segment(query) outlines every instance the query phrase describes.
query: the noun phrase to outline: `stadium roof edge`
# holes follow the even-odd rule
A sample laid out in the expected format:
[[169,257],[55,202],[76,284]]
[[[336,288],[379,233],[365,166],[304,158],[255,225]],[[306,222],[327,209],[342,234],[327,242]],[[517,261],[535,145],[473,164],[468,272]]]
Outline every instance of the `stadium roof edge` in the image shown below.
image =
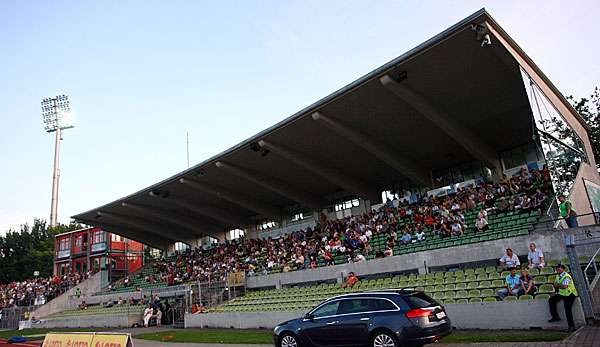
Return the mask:
[[466,25],[484,16],[491,17],[484,7],[477,11],[429,39],[418,45],[396,58],[330,94],[264,130],[244,140],[236,145],[217,154],[187,169],[173,175],[159,182],[128,195],[98,207],[72,216],[72,218],[77,220],[78,216],[100,210],[116,202],[128,199],[137,195],[146,193],[159,188],[163,185],[202,168],[204,166],[216,161],[220,158],[251,144],[259,140],[275,130],[285,126],[300,118],[308,115],[335,99],[373,79],[378,77],[393,68],[399,64],[420,53],[462,29]]
[[[121,202],[147,195],[151,192],[165,188],[182,178],[195,173],[199,173],[218,161],[225,159],[230,155],[237,155],[241,150],[270,136],[276,135],[278,131],[295,124],[291,129],[296,129],[308,117],[313,113],[345,99],[348,95],[368,87],[372,81],[396,70],[405,63],[409,65],[416,61],[416,57],[423,55],[427,56],[426,52],[435,51],[436,47],[443,47],[445,42],[453,42],[450,38],[458,38],[473,24],[487,23],[500,38],[499,41],[504,40],[516,54],[523,61],[550,87],[550,91],[558,96],[558,98],[584,127],[589,130],[589,128],[563,95],[558,90],[535,64],[483,7],[474,13],[387,63],[362,76],[354,81],[326,96],[286,118],[231,147],[189,168],[136,192],[90,210],[72,216],[73,219],[89,224],[94,225],[94,216],[96,211],[108,209]],[[514,82],[522,85],[520,78]]]

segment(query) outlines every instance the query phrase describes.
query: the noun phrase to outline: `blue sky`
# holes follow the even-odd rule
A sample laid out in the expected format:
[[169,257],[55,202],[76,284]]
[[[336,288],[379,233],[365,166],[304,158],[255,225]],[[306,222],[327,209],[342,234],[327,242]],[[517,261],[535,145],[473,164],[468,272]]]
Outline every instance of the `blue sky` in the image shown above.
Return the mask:
[[192,165],[228,148],[286,117],[408,50],[482,7],[486,7],[536,62],[564,94],[587,95],[600,81],[600,62],[598,48],[600,5],[598,1],[545,2],[496,1],[326,1],[19,1],[3,0],[0,5],[0,117],[3,130],[0,139],[0,180],[3,184],[0,206],[0,233],[36,217],[48,218],[50,204],[53,137],[43,131],[39,104],[42,98],[62,93],[70,95],[75,113],[76,127],[65,132],[62,151],[59,221],[68,222],[69,216],[114,200],[165,178],[186,168],[186,131],[190,132]]

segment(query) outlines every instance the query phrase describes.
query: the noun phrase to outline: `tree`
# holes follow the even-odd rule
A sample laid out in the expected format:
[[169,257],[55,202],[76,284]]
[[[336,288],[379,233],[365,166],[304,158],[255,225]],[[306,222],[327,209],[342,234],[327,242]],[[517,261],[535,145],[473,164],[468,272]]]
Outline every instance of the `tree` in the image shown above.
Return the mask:
[[567,97],[567,99],[581,116],[590,128],[589,133],[590,142],[591,142],[594,153],[595,160],[599,169],[600,169],[600,87],[595,87],[589,98],[582,98],[577,100],[572,96]]
[[4,236],[0,236],[0,276],[0,283],[9,283],[15,281],[21,281],[33,277],[34,271],[39,271],[40,277],[48,277],[52,275],[53,271],[54,247],[54,238],[57,234],[74,230],[82,227],[79,224],[59,225],[53,228],[48,227],[45,220],[35,218],[32,225],[26,224],[22,224],[19,231],[9,230]]

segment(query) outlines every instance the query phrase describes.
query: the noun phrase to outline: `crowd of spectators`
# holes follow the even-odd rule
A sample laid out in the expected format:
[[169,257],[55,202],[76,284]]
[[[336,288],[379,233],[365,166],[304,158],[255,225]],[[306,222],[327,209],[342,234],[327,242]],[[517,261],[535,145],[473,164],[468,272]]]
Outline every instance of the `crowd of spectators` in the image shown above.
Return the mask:
[[[550,178],[548,170],[523,169],[511,177],[504,175],[497,183],[481,182],[468,187],[460,188],[454,193],[443,196],[424,196],[416,203],[396,200],[387,200],[379,210],[335,220],[327,220],[323,215],[316,226],[274,238],[258,239],[242,238],[216,245],[209,250],[193,249],[177,252],[169,258],[156,261],[153,265],[155,270],[153,275],[141,275],[147,283],[161,282],[174,285],[190,281],[223,281],[228,272],[245,271],[248,276],[267,274],[274,271],[287,272],[298,269],[312,269],[322,265],[332,265],[341,257],[348,262],[363,262],[369,257],[381,257],[394,256],[394,247],[423,241],[432,235],[443,237],[461,237],[468,229],[477,232],[488,230],[488,214],[497,212],[542,210],[549,200]],[[383,249],[374,250],[368,241],[375,235],[384,235],[387,241]],[[477,217],[473,225],[466,225],[465,212],[477,211]]]
[[75,286],[88,277],[90,273],[81,274],[75,273],[69,273],[62,276],[55,276],[47,278],[34,278],[23,281],[6,284],[0,284],[0,309],[21,306],[42,305]]

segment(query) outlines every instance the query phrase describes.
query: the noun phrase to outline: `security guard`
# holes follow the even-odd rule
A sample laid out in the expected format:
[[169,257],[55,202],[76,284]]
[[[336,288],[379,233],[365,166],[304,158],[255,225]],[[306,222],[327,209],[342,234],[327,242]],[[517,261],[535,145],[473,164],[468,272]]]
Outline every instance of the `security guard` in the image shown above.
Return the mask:
[[574,282],[571,276],[566,271],[564,264],[560,264],[556,267],[557,275],[553,284],[557,291],[558,292],[549,299],[549,305],[552,318],[547,322],[554,322],[561,321],[557,311],[557,305],[560,300],[564,300],[565,314],[567,319],[569,332],[574,331],[574,325],[572,311],[572,305],[578,295]]

